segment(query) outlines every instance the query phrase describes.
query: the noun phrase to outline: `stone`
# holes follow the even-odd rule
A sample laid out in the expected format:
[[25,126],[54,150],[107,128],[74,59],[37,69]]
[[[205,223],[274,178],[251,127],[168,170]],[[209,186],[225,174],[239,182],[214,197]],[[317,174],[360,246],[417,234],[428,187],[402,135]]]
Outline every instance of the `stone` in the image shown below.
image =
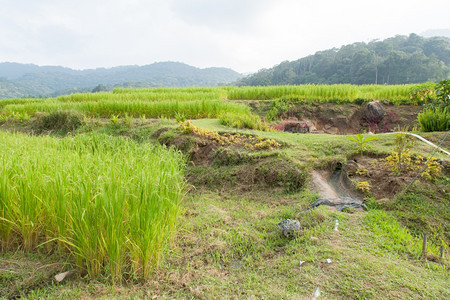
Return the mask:
[[297,236],[300,234],[301,228],[299,221],[290,219],[285,219],[278,223],[278,228],[280,231],[280,233],[286,237],[292,238]]
[[370,102],[365,106],[364,113],[366,120],[378,123],[386,114],[386,112],[379,101],[375,100]]
[[71,270],[66,272],[60,273],[54,276],[54,279],[58,282],[62,282],[62,281],[71,277],[78,272],[75,270]]
[[353,160],[349,160],[349,161],[342,165],[342,170],[346,172],[347,174],[351,176],[356,174],[357,170],[359,169],[359,165]]

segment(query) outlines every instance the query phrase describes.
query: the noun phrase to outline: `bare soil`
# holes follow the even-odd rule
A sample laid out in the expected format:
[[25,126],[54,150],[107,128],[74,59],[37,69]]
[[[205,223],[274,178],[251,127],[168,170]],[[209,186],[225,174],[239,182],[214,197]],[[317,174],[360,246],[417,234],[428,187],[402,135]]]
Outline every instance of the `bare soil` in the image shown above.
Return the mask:
[[364,106],[352,104],[316,103],[313,104],[297,104],[289,111],[283,115],[283,119],[289,119],[303,121],[309,121],[313,123],[315,132],[319,133],[338,134],[353,134],[365,131],[371,131],[375,133],[386,132],[392,131],[399,127],[407,126],[411,128],[417,124],[417,115],[423,108],[419,106],[404,105],[396,106],[389,104],[383,104],[383,108],[386,113],[385,117],[381,120],[367,120],[364,115]]

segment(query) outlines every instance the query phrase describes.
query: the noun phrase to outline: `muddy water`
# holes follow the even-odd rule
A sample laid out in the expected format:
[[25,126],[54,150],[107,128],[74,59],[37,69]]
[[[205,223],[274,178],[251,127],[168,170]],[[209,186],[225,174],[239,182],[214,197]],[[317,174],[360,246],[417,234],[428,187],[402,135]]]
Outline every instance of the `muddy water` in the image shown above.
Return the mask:
[[316,190],[321,196],[318,200],[312,203],[312,208],[321,205],[326,205],[334,207],[338,210],[341,210],[346,207],[357,208],[362,208],[366,205],[363,204],[363,196],[355,190],[352,183],[345,172],[337,168],[329,177],[325,174],[314,171],[312,175],[312,181]]

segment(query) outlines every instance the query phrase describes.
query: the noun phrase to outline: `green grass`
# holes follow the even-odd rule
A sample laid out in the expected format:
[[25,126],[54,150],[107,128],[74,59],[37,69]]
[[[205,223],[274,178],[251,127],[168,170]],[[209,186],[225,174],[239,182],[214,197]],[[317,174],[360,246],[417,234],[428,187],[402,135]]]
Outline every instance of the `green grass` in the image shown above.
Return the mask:
[[[322,299],[362,299],[417,298],[446,299],[449,295],[447,284],[449,278],[448,273],[442,266],[413,259],[406,253],[393,251],[386,247],[386,243],[397,243],[399,239],[392,239],[391,235],[381,234],[374,227],[381,223],[391,223],[388,219],[376,217],[369,226],[365,212],[351,214],[331,212],[325,206],[301,215],[296,215],[313,200],[308,191],[292,195],[270,194],[258,192],[250,194],[217,193],[199,190],[185,201],[186,208],[177,237],[175,246],[171,250],[171,255],[161,267],[159,273],[145,284],[129,286],[112,286],[100,283],[88,284],[79,279],[70,281],[65,284],[34,291],[33,297],[47,297],[61,299],[70,295],[83,298],[104,297],[112,299],[154,297],[159,299],[200,298],[211,298],[230,299],[235,298],[310,299],[316,288],[320,287]],[[296,218],[302,223],[302,237],[295,239],[284,238],[278,233],[277,223],[285,218]],[[339,219],[339,233],[333,230],[335,219]],[[299,261],[305,261],[300,268]]]

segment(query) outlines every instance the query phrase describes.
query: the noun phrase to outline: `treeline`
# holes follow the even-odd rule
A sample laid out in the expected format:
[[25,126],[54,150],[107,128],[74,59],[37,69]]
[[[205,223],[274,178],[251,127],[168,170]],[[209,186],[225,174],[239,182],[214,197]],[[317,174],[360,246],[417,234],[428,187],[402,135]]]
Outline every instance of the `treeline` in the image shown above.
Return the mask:
[[431,82],[435,82],[449,78],[450,72],[450,39],[445,37],[424,38],[415,34],[407,36],[398,36],[381,41],[374,41],[367,43],[355,43],[319,52],[292,62],[286,61],[270,69],[263,69],[254,74],[237,81],[236,85],[243,86],[302,84],[338,84],[343,83],[358,84],[401,84]]
[[115,87],[131,87],[135,88],[152,87],[178,87],[201,86],[214,86],[227,84],[239,79],[242,75],[228,68],[206,68],[202,69],[177,62],[160,62],[149,65],[141,66],[124,66],[107,69],[103,68],[79,71],[60,67],[43,67],[13,63],[0,63],[0,99],[7,98],[17,98],[29,96],[37,97],[42,96],[55,96],[77,92],[90,92],[101,85],[104,90],[111,90]]

